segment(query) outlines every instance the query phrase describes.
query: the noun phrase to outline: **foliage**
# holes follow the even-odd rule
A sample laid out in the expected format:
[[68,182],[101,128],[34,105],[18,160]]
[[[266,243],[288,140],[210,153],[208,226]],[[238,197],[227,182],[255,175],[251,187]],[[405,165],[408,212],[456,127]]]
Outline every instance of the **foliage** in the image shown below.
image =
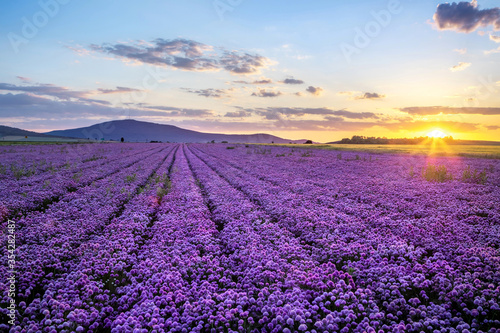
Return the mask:
[[443,182],[448,181],[453,179],[453,177],[451,173],[449,173],[445,165],[441,165],[437,166],[429,163],[423,170],[422,173],[423,178],[428,181],[435,182]]

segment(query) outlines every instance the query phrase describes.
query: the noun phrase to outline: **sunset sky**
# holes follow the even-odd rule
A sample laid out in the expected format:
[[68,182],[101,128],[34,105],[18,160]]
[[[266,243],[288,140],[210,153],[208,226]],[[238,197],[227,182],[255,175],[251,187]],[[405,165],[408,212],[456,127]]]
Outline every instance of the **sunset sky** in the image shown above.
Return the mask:
[[356,135],[395,137],[414,137],[438,130],[460,139],[500,140],[500,10],[498,0],[451,3],[436,1],[326,1],[199,0],[195,1],[77,1],[63,0],[20,1],[6,0],[0,7],[0,124],[39,132],[87,126],[105,121],[129,118],[172,125],[205,132],[236,133],[264,132],[290,139],[309,139],[326,142]]

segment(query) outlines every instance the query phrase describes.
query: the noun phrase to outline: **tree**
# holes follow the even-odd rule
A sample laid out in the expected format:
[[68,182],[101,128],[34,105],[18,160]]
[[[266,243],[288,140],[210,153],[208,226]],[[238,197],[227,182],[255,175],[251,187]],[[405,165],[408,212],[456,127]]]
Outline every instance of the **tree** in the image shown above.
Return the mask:
[[124,141],[124,138],[122,136],[120,140],[123,144]]
[[312,140],[308,140],[303,144],[313,144]]

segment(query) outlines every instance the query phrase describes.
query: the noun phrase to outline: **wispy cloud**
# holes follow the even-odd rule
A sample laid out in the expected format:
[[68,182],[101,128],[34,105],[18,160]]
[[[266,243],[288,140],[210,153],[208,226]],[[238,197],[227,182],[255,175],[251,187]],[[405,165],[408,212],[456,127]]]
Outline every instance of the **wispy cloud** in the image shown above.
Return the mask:
[[207,109],[195,109],[164,106],[152,106],[140,104],[129,107],[114,107],[109,104],[89,103],[84,100],[56,100],[46,97],[25,93],[16,94],[8,93],[6,94],[0,94],[0,118],[18,117],[21,113],[25,118],[48,119],[72,119],[103,118],[110,119],[125,115],[132,115],[135,117],[148,117],[201,118],[214,116],[214,112]]
[[361,92],[357,91],[341,91],[336,94],[340,95],[344,95],[351,96],[355,94],[359,94]]
[[258,92],[254,92],[250,95],[252,96],[261,97],[277,97],[283,95],[283,93],[279,91],[272,91],[264,89],[259,89],[259,91]]
[[[203,109],[199,109],[183,108],[167,106],[142,106],[143,109],[153,110],[161,113],[153,114],[150,113],[146,115],[155,115],[167,117],[202,117],[213,116],[214,114],[213,110]],[[144,111],[139,113],[145,115]]]
[[55,97],[61,99],[79,98],[83,98],[89,95],[91,93],[88,91],[77,91],[71,90],[65,87],[62,87],[51,84],[25,85],[17,85],[6,83],[0,83],[0,90],[9,91],[26,92],[38,95],[43,95]]
[[382,99],[386,97],[386,95],[375,93],[365,92],[364,94],[360,95],[354,97],[355,100],[378,100]]
[[253,84],[271,84],[274,82],[270,79],[266,78],[261,78],[263,79],[256,80],[251,83]]
[[114,44],[90,45],[92,51],[113,55],[119,58],[137,62],[159,66],[164,66],[189,71],[210,71],[225,70],[233,74],[254,74],[259,73],[260,69],[267,67],[271,62],[267,57],[240,51],[230,51],[223,48],[218,48],[188,39],[163,39],[159,38],[150,43],[136,42],[132,44],[118,43]]
[[282,81],[281,82],[281,83],[288,84],[293,84],[291,85],[300,84],[304,84],[304,81],[299,79],[294,79],[292,76],[291,78],[287,78]]
[[306,90],[306,91],[315,96],[320,96],[322,94],[323,90],[323,88],[319,87],[309,86]]
[[335,116],[334,118],[338,120],[342,120],[342,118],[355,119],[376,119],[380,118],[374,113],[370,112],[356,112],[344,110],[335,110],[327,107],[315,108],[289,107],[268,107],[264,108],[250,108],[248,109],[240,108],[247,112],[254,113],[267,119],[273,120],[278,119],[283,119],[283,117],[300,117],[308,115],[321,116]]
[[467,53],[467,49],[466,48],[462,48],[460,49],[454,49],[453,51],[458,53],[462,55],[466,54]]
[[227,112],[224,116],[224,117],[233,118],[240,118],[249,117],[253,114],[251,112],[243,110],[239,110],[237,111]]
[[491,131],[498,130],[500,129],[500,126],[492,125],[488,125],[484,126],[486,129]]
[[500,43],[500,36],[495,35],[491,35],[490,33],[489,38],[489,39],[497,43]]
[[471,66],[471,63],[465,62],[459,62],[459,64],[454,66],[449,69],[453,72],[462,71]]
[[142,90],[138,89],[126,87],[123,87],[117,86],[116,89],[107,89],[99,88],[98,91],[99,92],[103,94],[109,94],[126,93],[137,92]]
[[232,88],[230,89],[217,89],[211,88],[205,89],[201,89],[195,90],[197,89],[184,88],[180,88],[190,93],[196,94],[199,96],[217,98],[230,97],[230,93],[234,90]]
[[466,114],[489,115],[500,115],[500,107],[459,107],[437,106],[424,106],[420,107],[408,107],[400,108],[399,110],[407,113],[413,115],[422,115],[455,114]]
[[272,84],[273,82],[273,80],[268,78],[260,78],[260,79],[252,81],[238,80],[232,81],[233,83],[251,85],[257,85]]
[[31,78],[20,76],[16,76],[16,78],[17,78],[23,82],[24,83],[30,83],[32,81]]
[[488,55],[491,54],[500,53],[500,47],[498,47],[498,48],[490,50],[484,51],[484,54]]
[[[7,91],[20,92],[43,96],[48,96],[62,100],[73,100],[75,99],[81,102],[91,103],[95,103],[103,105],[110,105],[111,103],[107,101],[91,98],[90,97],[97,95],[101,95],[136,92],[142,90],[119,86],[114,89],[108,89],[100,88],[96,90],[73,90],[66,87],[59,86],[52,84],[41,84],[21,85],[17,85],[6,83],[0,83],[0,91]],[[28,81],[24,80],[26,82],[30,84],[31,80]]]
[[476,0],[469,2],[449,3],[439,4],[433,18],[439,29],[444,30],[454,30],[458,32],[463,32],[468,33],[473,31],[480,27],[486,27],[492,25],[495,30],[500,30],[500,8],[497,7],[489,9],[480,10]]

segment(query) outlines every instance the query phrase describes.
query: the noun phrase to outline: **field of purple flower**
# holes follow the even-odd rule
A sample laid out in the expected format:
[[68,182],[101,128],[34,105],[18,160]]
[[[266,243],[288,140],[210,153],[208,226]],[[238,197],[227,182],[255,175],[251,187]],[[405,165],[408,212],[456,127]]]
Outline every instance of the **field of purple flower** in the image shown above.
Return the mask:
[[[298,148],[209,144],[124,144],[62,145],[0,147],[0,205],[1,239],[0,278],[1,296],[0,331],[17,332],[369,332],[500,332],[500,160],[329,151]],[[9,295],[11,260],[15,258],[15,295]],[[15,224],[15,251],[9,253],[9,226]],[[15,298],[15,317],[7,306]]]

